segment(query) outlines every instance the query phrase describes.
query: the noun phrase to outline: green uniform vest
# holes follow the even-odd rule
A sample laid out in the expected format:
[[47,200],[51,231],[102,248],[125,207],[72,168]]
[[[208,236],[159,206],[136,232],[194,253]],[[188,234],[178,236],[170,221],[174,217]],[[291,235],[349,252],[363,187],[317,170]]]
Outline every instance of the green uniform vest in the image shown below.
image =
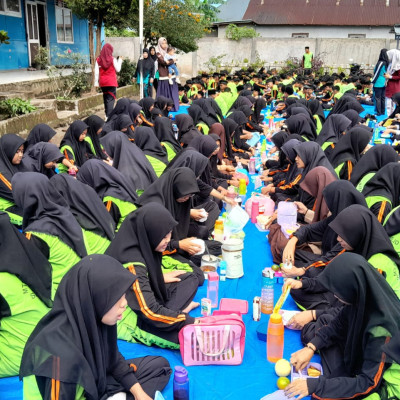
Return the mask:
[[382,196],[369,196],[365,198],[368,208],[370,208],[374,205],[379,202],[387,201],[390,205],[392,203],[386,198]]
[[[96,155],[100,157],[100,155],[96,153],[93,143],[93,142],[90,136],[86,136],[84,140],[85,140],[86,144],[87,142],[93,155]],[[101,145],[100,145],[102,150],[104,150],[103,146]]]
[[16,204],[9,200],[0,197],[0,211],[6,212],[10,218],[10,222],[15,225],[21,226],[23,221],[23,217],[11,212],[6,210],[8,209],[15,206],[15,205]]
[[[398,254],[400,257],[400,226],[399,228],[399,233],[395,234],[394,235],[390,237],[390,239],[395,250]],[[390,211],[390,212],[385,219],[383,223],[383,225],[384,227],[391,216],[400,206],[399,206]]]
[[152,166],[155,173],[156,173],[157,177],[160,177],[167,165],[158,159],[149,155],[146,155],[146,157]]
[[41,239],[48,245],[50,254],[48,260],[52,267],[52,293],[51,297],[53,301],[55,294],[61,280],[64,276],[69,270],[71,268],[80,261],[80,257],[75,253],[75,251],[55,236],[39,232],[28,232]]
[[313,53],[311,52],[307,53],[304,53],[303,58],[304,56],[304,68],[308,69],[312,68],[312,63]]
[[166,142],[161,142],[161,143],[164,147],[167,153],[168,162],[172,161],[172,159],[176,156],[176,152],[174,148],[170,143]]
[[334,143],[332,142],[326,141],[328,142],[324,142],[321,147],[324,152],[326,149],[327,148]]
[[382,253],[378,253],[373,255],[368,261],[374,268],[382,270],[386,276],[386,280],[392,288],[396,294],[399,299],[400,297],[400,279],[399,270],[396,264],[388,257]]
[[82,228],[84,241],[86,249],[88,254],[104,254],[110,243],[111,243],[109,239],[101,236],[91,231],[86,230]]
[[359,192],[362,192],[366,184],[375,174],[375,172],[371,172],[363,176],[361,180],[357,183],[356,188]]
[[188,98],[191,98],[193,95],[197,95],[198,93],[198,88],[196,86],[192,86],[190,90],[188,92]]
[[235,101],[238,94],[237,90],[237,86],[232,82],[230,82],[226,85],[231,89],[231,94],[235,97]]
[[[153,334],[144,331],[137,326],[137,314],[129,307],[127,307],[122,316],[122,320],[118,321],[117,330],[118,338],[132,343],[142,343],[148,346],[155,345],[162,348],[179,349],[179,344],[174,343],[159,337]],[[127,268],[133,264],[138,265],[145,267],[145,265],[141,263],[135,263],[131,262],[124,264],[124,267]]]
[[30,288],[14,275],[6,272],[0,272],[0,293],[7,303],[12,315],[0,319],[0,378],[10,376],[18,375],[22,356],[25,345],[29,337],[39,321],[50,310],[35,294]]
[[[60,150],[63,154],[64,156],[64,150],[66,150],[71,153],[73,157],[73,161],[75,161],[75,157],[74,152],[71,146],[65,145]],[[68,173],[68,167],[61,163],[59,163],[58,166],[59,173]]]
[[334,97],[335,99],[339,100],[343,95],[343,93],[339,92],[335,94]]
[[215,80],[211,78],[210,78],[208,82],[208,86],[207,88],[208,90],[213,89],[214,89],[216,85],[215,84]]
[[103,198],[103,203],[108,203],[106,202],[110,201],[116,205],[121,215],[120,219],[117,225],[116,232],[118,231],[125,218],[132,212],[136,210],[136,206],[132,203],[118,199],[114,197],[110,196],[107,196]]
[[340,177],[340,175],[341,171],[344,166],[345,163],[344,162],[340,164],[334,169],[338,177]]
[[314,115],[313,117],[316,122],[316,130],[318,136],[322,128],[322,123],[319,116],[318,115]]
[[201,122],[196,125],[198,129],[199,128],[201,129],[199,129],[204,135],[208,135],[209,131],[209,129],[210,129],[206,123],[202,122]]

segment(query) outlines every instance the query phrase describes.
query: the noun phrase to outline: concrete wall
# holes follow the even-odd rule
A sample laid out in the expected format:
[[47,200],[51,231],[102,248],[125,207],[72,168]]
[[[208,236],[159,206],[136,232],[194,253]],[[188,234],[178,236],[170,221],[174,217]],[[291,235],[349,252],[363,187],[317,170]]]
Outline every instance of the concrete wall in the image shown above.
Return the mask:
[[[308,33],[310,38],[348,38],[348,34],[365,34],[367,38],[373,39],[377,38],[384,39],[391,39],[395,36],[390,31],[390,27],[351,26],[330,27],[322,26],[261,26],[249,25],[252,27],[259,33],[261,37],[272,38],[292,38],[292,34],[297,33]],[[226,26],[220,26],[218,29],[218,38],[225,38]]]
[[[225,54],[222,60],[224,66],[228,67],[233,66],[237,68],[243,64],[243,60],[247,59],[251,63],[255,61],[258,54],[267,67],[277,66],[290,56],[297,57],[302,57],[305,46],[309,46],[314,55],[321,54],[325,66],[335,68],[340,67],[345,68],[351,62],[363,64],[367,70],[373,67],[382,48],[396,48],[395,39],[369,39],[307,38],[265,38],[243,39],[239,41],[235,41],[224,38],[206,37],[198,41],[198,50],[192,53],[178,54],[178,60],[177,65],[185,78],[197,75],[198,71],[207,70],[206,64],[210,58]],[[137,61],[139,54],[139,47],[138,38],[107,38],[106,41],[114,46],[114,54],[128,57],[133,61]]]

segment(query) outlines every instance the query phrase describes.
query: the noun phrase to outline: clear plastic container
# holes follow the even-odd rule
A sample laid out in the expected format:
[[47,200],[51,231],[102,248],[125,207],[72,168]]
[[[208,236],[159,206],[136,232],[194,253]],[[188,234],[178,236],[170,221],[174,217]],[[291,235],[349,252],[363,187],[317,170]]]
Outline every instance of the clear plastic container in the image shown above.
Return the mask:
[[224,238],[224,221],[219,219],[215,222],[214,231],[214,240],[221,242],[223,242]]
[[267,357],[268,361],[275,363],[279,360],[283,358],[284,342],[284,328],[281,315],[273,313],[270,317],[267,333]]
[[270,268],[265,268],[262,273],[262,278],[261,301],[260,299],[261,307],[261,312],[265,314],[272,314],[274,305],[274,271]]
[[219,278],[218,273],[214,272],[209,272],[208,275],[207,297],[207,298],[211,300],[211,306],[214,308],[218,307],[218,302],[219,282]]

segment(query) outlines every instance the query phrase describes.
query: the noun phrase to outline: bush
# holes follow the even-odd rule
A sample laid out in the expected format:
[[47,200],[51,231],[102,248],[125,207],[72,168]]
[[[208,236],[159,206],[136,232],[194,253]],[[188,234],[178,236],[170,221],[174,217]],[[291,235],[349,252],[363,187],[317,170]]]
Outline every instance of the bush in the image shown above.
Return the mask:
[[10,39],[7,32],[3,30],[0,30],[0,45],[3,44],[10,44],[9,39]]
[[120,72],[118,74],[118,85],[120,86],[124,86],[131,85],[132,83],[132,78],[134,78],[134,74],[136,70],[136,64],[132,62],[127,59],[124,59],[121,68]]
[[45,69],[49,64],[49,50],[45,47],[39,46],[38,51],[33,61],[33,66],[38,69]]
[[8,118],[13,117],[20,115],[28,114],[36,110],[36,107],[31,104],[29,100],[24,100],[20,98],[13,98],[9,99],[0,101],[0,114],[4,115]]
[[227,55],[225,54],[221,54],[221,55],[213,57],[208,58],[210,59],[203,65],[210,71],[208,72],[219,72],[221,68],[223,58]]
[[226,38],[233,40],[238,41],[244,38],[250,38],[259,37],[260,35],[256,32],[254,28],[240,27],[234,24],[229,24],[227,28],[226,27],[226,32],[225,34]]
[[108,37],[136,37],[138,36],[136,32],[132,30],[128,29],[109,28],[105,28],[105,36]]

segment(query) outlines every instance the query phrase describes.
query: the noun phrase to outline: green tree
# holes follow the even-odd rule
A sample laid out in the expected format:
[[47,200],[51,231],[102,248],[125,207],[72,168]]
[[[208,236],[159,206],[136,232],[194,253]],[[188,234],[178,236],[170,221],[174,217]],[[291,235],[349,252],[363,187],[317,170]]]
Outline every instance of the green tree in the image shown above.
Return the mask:
[[10,39],[7,32],[3,30],[0,30],[0,45],[3,44],[10,44],[9,39]]
[[[89,28],[89,49],[92,74],[92,84],[94,84],[94,75],[95,61],[100,53],[101,47],[101,30],[103,26],[107,28],[117,28],[121,29],[129,27],[129,19],[127,16],[134,13],[137,13],[138,5],[138,0],[66,0],[67,5],[79,18],[88,20]],[[96,50],[94,50],[94,43],[96,40]]]
[[[146,45],[155,45],[159,37],[167,37],[168,43],[182,51],[187,52],[195,51],[198,47],[196,41],[210,31],[210,21],[206,18],[191,4],[185,1],[173,0],[146,0],[144,12],[144,36]],[[138,24],[137,15],[135,28]]]
[[203,15],[205,19],[210,21],[212,22],[217,21],[217,16],[219,12],[218,6],[226,2],[224,1],[226,0],[186,0],[188,1],[186,2]]

